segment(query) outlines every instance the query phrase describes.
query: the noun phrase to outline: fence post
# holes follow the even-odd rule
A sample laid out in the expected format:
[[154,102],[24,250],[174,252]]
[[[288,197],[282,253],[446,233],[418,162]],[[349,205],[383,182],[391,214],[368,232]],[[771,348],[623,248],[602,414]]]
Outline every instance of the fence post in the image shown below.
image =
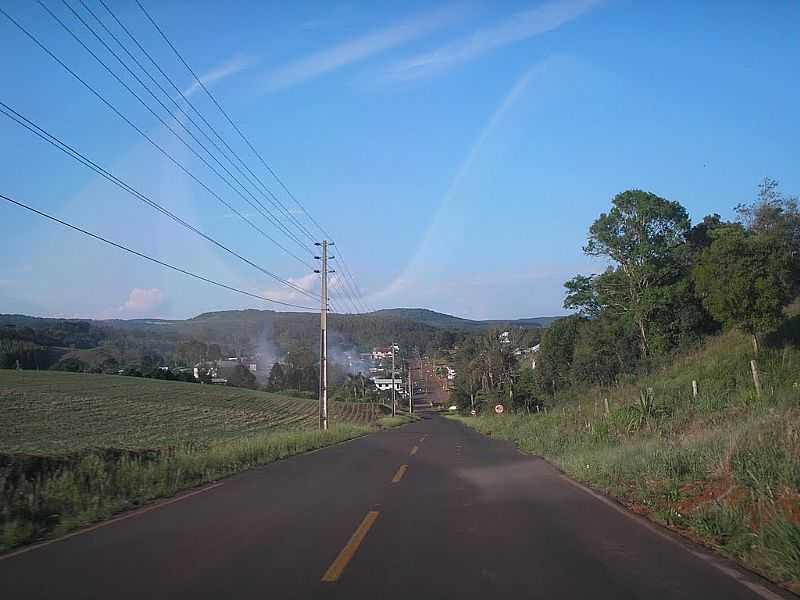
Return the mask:
[[608,417],[610,415],[609,402],[607,397],[604,397],[604,403],[605,415]]
[[698,385],[696,380],[692,380],[692,388],[693,398],[697,400],[698,394]]
[[757,399],[761,399],[762,395],[762,390],[758,370],[756,359],[752,359],[750,362],[752,374],[756,391]]

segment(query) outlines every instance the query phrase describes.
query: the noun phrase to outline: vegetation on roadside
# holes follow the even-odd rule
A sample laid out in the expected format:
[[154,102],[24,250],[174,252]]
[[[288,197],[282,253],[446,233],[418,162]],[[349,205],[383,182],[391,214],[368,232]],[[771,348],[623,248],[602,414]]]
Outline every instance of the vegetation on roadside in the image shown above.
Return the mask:
[[[753,203],[736,207],[737,219],[729,223],[712,214],[693,227],[683,206],[638,189],[621,193],[590,227],[585,253],[606,259],[609,266],[601,273],[568,280],[565,306],[578,314],[556,321],[543,334],[539,350],[519,358],[497,341],[489,339],[463,356],[452,398],[465,413],[472,409],[485,416],[463,418],[465,423],[486,433],[516,442],[524,450],[547,457],[572,476],[617,497],[632,508],[716,548],[769,577],[800,590],[800,306],[790,304],[800,293],[800,210],[796,199],[782,196],[775,181],[766,179]],[[502,416],[493,416],[490,407],[500,402],[510,409]]]
[[[530,416],[523,413],[456,418],[484,433],[515,442],[522,450],[546,457],[571,476],[621,500],[625,505],[720,551],[771,578],[797,590],[800,575],[800,349],[762,349],[761,374],[765,391],[761,399],[756,398],[749,362],[752,352],[749,337],[735,331],[708,339],[701,349],[680,356],[672,365],[609,388],[588,388],[574,391],[557,406]],[[698,397],[693,396],[692,380],[698,383]]]
[[105,375],[0,370],[0,507],[0,551],[48,537],[55,536],[187,488],[210,482],[244,469],[355,437],[382,428],[404,424],[408,419],[378,420],[383,411],[378,405],[337,402],[330,405],[331,430],[317,432],[317,401],[241,389]]
[[0,460],[0,551],[49,537],[60,535],[94,522],[109,518],[116,513],[138,507],[154,499],[172,496],[178,491],[214,481],[245,469],[346,440],[373,431],[374,426],[341,424],[324,432],[313,430],[272,433],[253,433],[238,437],[196,444],[187,442],[173,448],[151,450],[146,452],[89,450],[44,460],[40,457],[5,455]]

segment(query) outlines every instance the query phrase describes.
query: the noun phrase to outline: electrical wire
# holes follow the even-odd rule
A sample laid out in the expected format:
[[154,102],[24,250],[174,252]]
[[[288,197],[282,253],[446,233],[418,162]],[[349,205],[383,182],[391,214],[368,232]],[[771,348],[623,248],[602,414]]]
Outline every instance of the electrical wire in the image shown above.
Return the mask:
[[[213,166],[190,144],[180,135],[151,107],[110,67],[61,19],[41,0],[38,0],[39,5],[120,84],[149,112],[165,127],[210,170],[248,204],[269,222],[279,228],[284,227],[283,232],[307,252],[311,252],[309,248],[283,226],[247,189],[243,188],[253,200],[249,199]],[[66,1],[61,0],[72,13],[117,60],[140,85],[153,96],[158,103],[174,118],[175,117],[158,98],[91,27]],[[208,150],[180,120],[176,119],[178,123],[220,166],[237,184],[242,185]],[[284,251],[290,252],[281,246]],[[299,260],[303,260],[294,255]]]
[[[334,239],[317,221],[270,166],[248,138],[218,101],[199,76],[184,58],[169,38],[143,5],[140,0],[136,0],[137,5],[178,59],[191,74],[197,84],[205,93],[231,126],[254,154],[262,165],[272,176],[286,193],[321,233],[330,240]],[[343,258],[340,258],[347,276],[349,271]],[[356,296],[364,297],[360,292]],[[349,274],[350,279],[354,278]]]
[[0,198],[29,211],[73,230],[139,257],[185,275],[228,290],[264,301],[284,306],[308,310],[316,310],[312,307],[299,305],[270,298],[242,290],[197,274],[145,254],[86,230],[30,206],[0,193]]
[[140,200],[206,240],[291,289],[312,299],[319,298],[296,285],[267,270],[239,254],[184,220],[105,169],[71,146],[26,118],[0,99],[0,113],[18,124],[51,145]]
[[189,170],[146,133],[123,114],[108,100],[60,59],[35,36],[25,28],[0,6],[0,14],[2,14],[41,49],[96,97],[154,147],[171,162],[212,196],[220,202],[257,232],[310,269],[314,269],[312,265],[297,256],[286,248],[218,194]]

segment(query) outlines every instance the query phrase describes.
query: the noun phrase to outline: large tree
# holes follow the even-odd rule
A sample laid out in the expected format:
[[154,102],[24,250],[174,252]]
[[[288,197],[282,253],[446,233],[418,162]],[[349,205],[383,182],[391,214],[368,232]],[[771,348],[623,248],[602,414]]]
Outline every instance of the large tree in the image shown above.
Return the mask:
[[576,315],[555,320],[543,335],[539,351],[536,357],[536,374],[542,394],[555,396],[556,391],[569,386],[569,375],[579,331],[586,320]]
[[758,352],[758,335],[779,324],[783,317],[783,308],[792,299],[793,269],[791,257],[782,242],[774,236],[756,234],[737,224],[718,228],[711,232],[713,241],[696,259],[691,273],[695,288],[705,307],[714,317],[725,325],[739,328],[752,335],[754,351]]
[[685,237],[690,225],[689,217],[684,207],[677,202],[669,201],[654,194],[638,190],[631,190],[618,194],[612,201],[612,208],[608,213],[604,213],[592,224],[584,251],[588,255],[610,259],[618,267],[612,271],[616,276],[607,275],[606,295],[615,297],[618,310],[628,316],[636,327],[639,335],[642,353],[646,356],[650,353],[649,324],[663,299],[659,287],[671,284],[677,279],[683,265],[680,249],[685,245]]

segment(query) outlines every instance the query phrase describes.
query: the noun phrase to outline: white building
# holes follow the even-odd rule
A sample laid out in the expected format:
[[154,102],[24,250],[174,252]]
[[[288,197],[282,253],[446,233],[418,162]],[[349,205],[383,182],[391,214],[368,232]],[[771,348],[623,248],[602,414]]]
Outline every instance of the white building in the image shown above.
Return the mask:
[[394,381],[395,392],[402,392],[404,388],[402,379],[396,378],[393,380],[390,378],[374,378],[373,381],[375,385],[377,390],[382,391],[388,391],[392,389],[392,382]]
[[387,358],[391,358],[392,354],[392,347],[377,347],[373,349],[372,355],[372,359],[376,361],[381,360]]

